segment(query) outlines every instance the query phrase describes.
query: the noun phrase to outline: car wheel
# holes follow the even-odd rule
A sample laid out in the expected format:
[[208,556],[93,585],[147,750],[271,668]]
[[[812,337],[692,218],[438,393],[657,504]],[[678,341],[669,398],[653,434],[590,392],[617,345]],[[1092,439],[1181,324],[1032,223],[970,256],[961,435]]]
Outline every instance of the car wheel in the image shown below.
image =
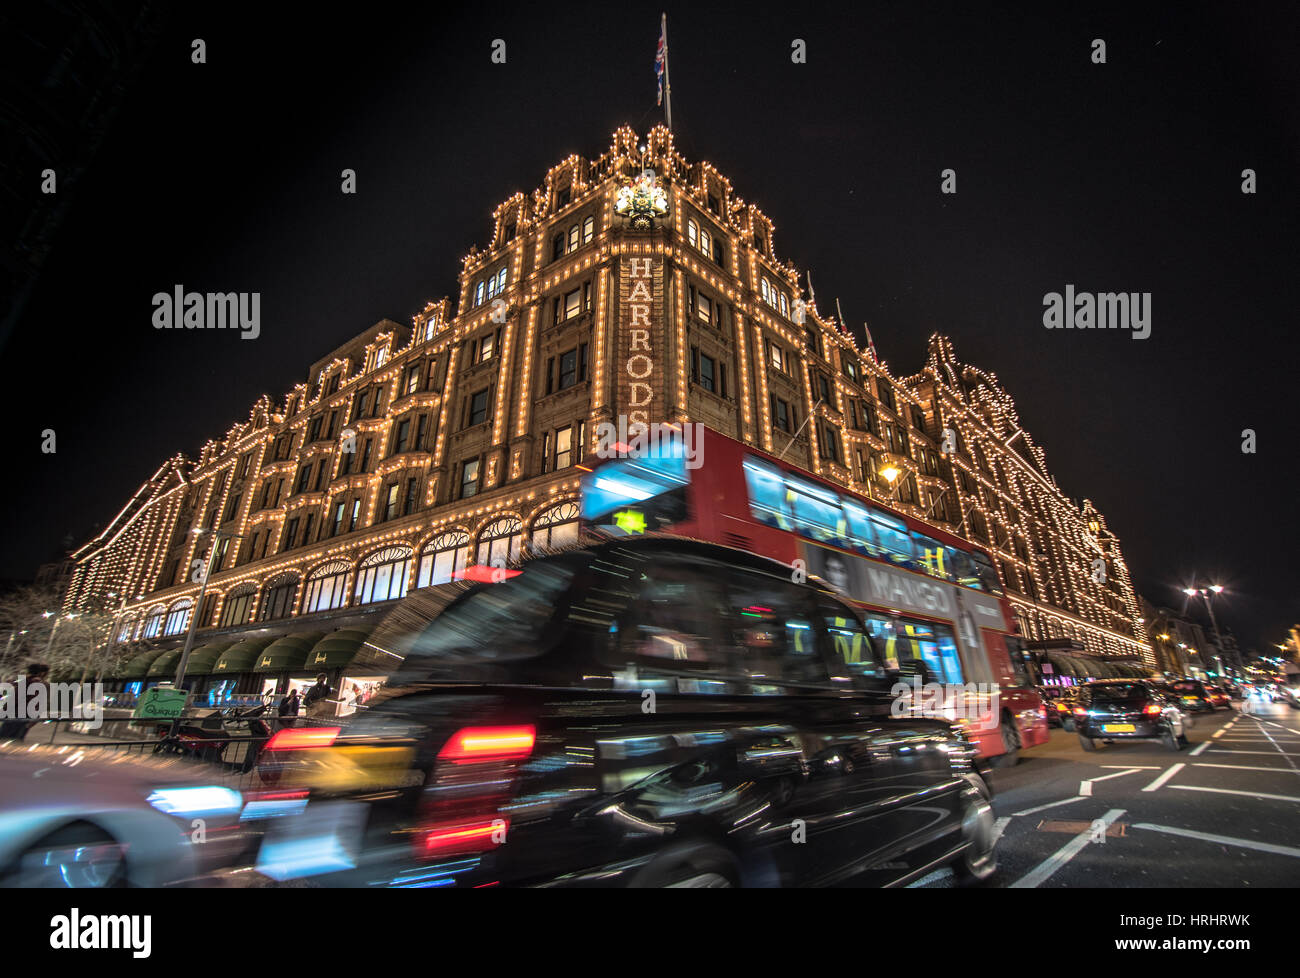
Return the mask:
[[729,850],[710,842],[673,844],[656,854],[647,865],[637,872],[628,885],[635,888],[731,888],[740,886],[740,874],[735,858]]
[[1180,734],[1178,738],[1179,744],[1183,747],[1189,746],[1189,741],[1186,734]]
[[972,886],[987,882],[997,871],[996,844],[993,810],[987,799],[981,794],[973,791],[967,793],[961,828],[963,840],[968,844],[967,848],[953,865],[954,876],[959,886]]
[[1161,740],[1168,749],[1176,752],[1182,750],[1183,744],[1183,740],[1175,736],[1172,730],[1168,730],[1161,734]]
[[1073,719],[1066,719],[1062,721],[1062,728],[1067,732],[1075,732],[1075,724]]
[[31,888],[108,888],[126,886],[126,860],[124,847],[105,831],[84,821],[65,826],[40,839],[25,849],[13,868],[0,879],[0,886]]
[[1004,747],[1004,753],[990,760],[991,766],[998,768],[1014,766],[1018,762],[1021,739],[1019,733],[1010,717],[1004,717],[1000,730],[1001,739]]
[[1079,738],[1080,744],[1084,751],[1095,751],[1096,747],[1094,740],[1092,738],[1080,733]]

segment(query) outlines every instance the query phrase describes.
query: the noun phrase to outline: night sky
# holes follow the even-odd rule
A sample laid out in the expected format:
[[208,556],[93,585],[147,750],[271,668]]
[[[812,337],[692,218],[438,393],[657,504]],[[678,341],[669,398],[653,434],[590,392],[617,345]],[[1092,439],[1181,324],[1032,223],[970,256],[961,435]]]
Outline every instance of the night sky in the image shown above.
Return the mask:
[[[1040,4],[792,4],[772,9],[693,3],[667,6],[675,133],[688,160],[709,159],[775,221],[778,256],[812,272],[821,308],[870,325],[877,348],[897,377],[920,369],[932,331],[952,335],[959,358],[997,373],[1067,496],[1093,499],[1118,535],[1141,594],[1179,610],[1190,578],[1224,583],[1220,622],[1263,651],[1299,619],[1296,496],[1297,163],[1300,156],[1300,10],[1293,5],[1170,4],[1135,14],[1124,6],[1064,13]],[[82,182],[31,300],[0,355],[0,399],[13,438],[3,489],[7,528],[0,577],[22,579],[109,520],[164,459],[224,433],[264,391],[279,400],[316,359],[385,316],[405,323],[430,299],[454,294],[461,256],[491,233],[491,208],[571,153],[599,156],[620,123],[644,132],[658,120],[653,62],[661,8],[642,5],[475,5],[469,14],[435,4],[420,12],[375,3],[286,13],[222,4],[175,13]],[[1082,291],[1152,292],[1152,336],[1139,342],[1124,331],[1055,331],[1042,327],[1043,296],[1070,283]],[[151,328],[151,296],[180,284],[193,291],[261,292],[262,336]],[[358,171],[358,195],[338,192],[343,167]],[[190,40],[207,41],[208,64],[190,64]],[[1257,170],[1258,194],[1241,194],[1241,170]],[[942,169],[957,171],[957,195],[940,194]],[[40,453],[42,429],[57,430],[57,454]],[[807,41],[807,64],[791,64],[792,39]],[[507,41],[507,64],[490,62],[492,39]],[[1091,63],[1092,39],[1106,39],[1107,64]],[[1257,431],[1258,453],[1242,454],[1242,429]]]

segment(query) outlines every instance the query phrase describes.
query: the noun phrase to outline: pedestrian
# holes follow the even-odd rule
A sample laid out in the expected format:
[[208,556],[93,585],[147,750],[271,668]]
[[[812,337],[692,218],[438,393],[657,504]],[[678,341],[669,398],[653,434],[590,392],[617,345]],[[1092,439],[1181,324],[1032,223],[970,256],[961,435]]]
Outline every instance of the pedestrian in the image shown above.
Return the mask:
[[301,704],[296,686],[282,699],[278,708],[279,723],[282,728],[295,726],[297,717],[300,711]]
[[49,693],[47,679],[50,667],[42,663],[33,662],[28,665],[26,677],[15,684],[14,691],[6,702],[5,718],[0,725],[0,739],[23,740],[31,727],[48,711]]
[[329,677],[324,672],[317,676],[316,684],[311,687],[304,696],[302,701],[307,717],[312,718],[324,717],[328,715],[328,697],[332,691],[327,681]]

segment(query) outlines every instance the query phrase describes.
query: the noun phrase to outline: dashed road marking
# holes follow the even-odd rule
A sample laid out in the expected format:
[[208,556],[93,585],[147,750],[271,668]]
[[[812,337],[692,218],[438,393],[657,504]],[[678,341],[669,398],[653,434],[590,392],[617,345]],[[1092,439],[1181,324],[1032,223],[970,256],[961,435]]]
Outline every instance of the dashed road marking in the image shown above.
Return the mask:
[[1300,858],[1300,849],[1252,840],[1243,839],[1148,823],[1133,823],[1131,828],[1148,830],[1225,845],[1241,847],[1276,854]]
[[1287,796],[1258,792],[1254,792],[1219,788],[1178,785],[1172,785],[1170,789],[1224,794],[1264,799],[1277,800],[1300,803],[1300,797]]
[[1149,784],[1142,789],[1145,792],[1153,792],[1157,790],[1180,771],[1186,765],[1180,762],[1174,765]]
[[1023,816],[1032,814],[1062,805],[1067,804],[1080,800],[1085,796],[1077,795],[1072,797],[1034,807],[1013,813],[1014,816]]

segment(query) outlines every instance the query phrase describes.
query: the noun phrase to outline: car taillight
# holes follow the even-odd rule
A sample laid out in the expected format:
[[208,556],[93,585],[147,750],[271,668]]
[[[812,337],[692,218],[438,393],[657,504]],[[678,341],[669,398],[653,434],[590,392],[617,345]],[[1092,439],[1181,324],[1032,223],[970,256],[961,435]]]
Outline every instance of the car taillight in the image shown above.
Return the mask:
[[535,742],[535,727],[529,725],[523,726],[471,727],[461,728],[440,750],[438,757],[456,764],[475,763],[484,761],[521,759],[531,755]]
[[1161,713],[1161,707],[1155,704],[1149,704],[1144,707],[1143,712],[1149,715],[1157,715]]
[[511,821],[501,813],[501,806],[511,796],[519,765],[531,755],[536,743],[536,728],[530,725],[464,727],[454,733],[439,751],[432,774],[425,787],[419,826],[413,838],[415,854],[421,858],[439,858],[450,855],[486,852],[504,844]]
[[264,750],[269,751],[329,747],[335,742],[341,732],[341,727],[320,727],[318,728],[289,728],[280,730],[267,743]]
[[1079,707],[1075,707],[1073,713],[1077,716],[1085,716],[1087,711],[1083,708]]

